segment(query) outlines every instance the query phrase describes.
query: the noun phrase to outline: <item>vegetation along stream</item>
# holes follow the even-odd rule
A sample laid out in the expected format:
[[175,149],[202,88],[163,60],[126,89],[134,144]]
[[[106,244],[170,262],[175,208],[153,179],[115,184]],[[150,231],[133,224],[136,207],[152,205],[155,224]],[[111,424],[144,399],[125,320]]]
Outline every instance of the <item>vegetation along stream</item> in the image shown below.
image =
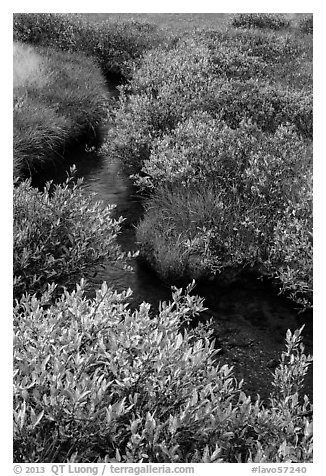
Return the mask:
[[[214,15],[196,14],[154,14],[141,19],[72,14],[14,14],[14,357],[15,379],[14,418],[14,449],[16,462],[304,462],[312,460],[312,351],[313,347],[312,274],[312,16],[265,14]],[[67,171],[74,164],[74,175],[67,179]]]
[[[244,388],[254,397],[258,392],[262,398],[267,398],[272,389],[270,375],[278,363],[280,354],[284,347],[286,329],[294,330],[305,323],[304,342],[308,353],[312,351],[312,317],[310,313],[300,314],[288,300],[279,296],[272,287],[253,276],[248,276],[237,283],[222,287],[211,281],[204,282],[197,285],[195,292],[205,298],[205,306],[209,308],[203,314],[208,320],[212,315],[217,342],[217,347],[221,349],[221,360],[233,364],[236,377],[244,380]],[[90,157],[90,152],[79,156],[77,164],[77,176],[84,179],[83,186],[85,190],[96,194],[96,199],[102,200],[104,204],[116,204],[115,217],[123,216],[124,220],[119,237],[119,243],[124,251],[137,251],[135,226],[139,221],[143,212],[141,201],[129,179],[123,171],[118,160],[113,158]],[[111,264],[100,268],[98,274],[93,278],[94,288],[106,281],[121,291],[129,287],[133,290],[131,304],[134,308],[143,301],[148,302],[156,309],[159,301],[172,299],[170,287],[162,282],[153,272],[135,258],[132,262],[133,271],[129,271]],[[312,398],[312,369],[306,379],[305,391]]]
[[[279,362],[279,357],[284,347],[284,340],[287,329],[295,330],[305,324],[304,343],[307,353],[312,353],[312,312],[301,312],[285,298],[279,295],[270,283],[263,281],[254,275],[248,274],[230,284],[224,284],[217,281],[205,280],[197,284],[193,292],[205,299],[205,305],[208,309],[201,315],[201,322],[213,318],[212,323],[217,346],[220,350],[221,361],[234,366],[235,375],[238,380],[244,379],[244,389],[254,397],[258,393],[264,399],[273,391],[271,374]],[[77,152],[73,150],[65,158],[65,164],[76,164],[76,178],[83,178],[83,189],[91,194],[95,194],[94,201],[101,200],[104,206],[111,204],[116,206],[112,216],[124,218],[118,240],[122,250],[134,252],[138,250],[135,228],[143,214],[142,199],[117,158],[100,155],[96,151],[82,152],[77,146]],[[121,292],[129,287],[132,291],[130,305],[135,309],[141,302],[149,302],[157,310],[160,301],[171,299],[171,287],[163,282],[152,270],[138,259],[134,257],[131,261],[132,270],[124,269],[121,265],[110,262],[102,264],[94,277],[90,279],[91,288],[96,289],[105,281]],[[33,184],[43,186],[45,178],[60,182],[66,177],[66,168],[55,167],[55,176],[35,175]],[[312,401],[312,365],[307,374],[304,390]],[[113,80],[108,83],[109,93],[112,98],[118,98],[117,83]]]

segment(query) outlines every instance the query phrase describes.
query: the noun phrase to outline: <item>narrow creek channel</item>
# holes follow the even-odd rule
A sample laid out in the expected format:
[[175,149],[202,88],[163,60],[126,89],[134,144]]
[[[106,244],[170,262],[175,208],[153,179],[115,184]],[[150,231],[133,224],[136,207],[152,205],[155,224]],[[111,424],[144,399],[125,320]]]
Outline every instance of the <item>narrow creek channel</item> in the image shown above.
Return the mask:
[[[295,330],[305,324],[303,334],[306,351],[312,354],[312,316],[299,314],[293,305],[286,299],[277,295],[273,289],[255,277],[250,277],[245,281],[227,286],[218,286],[214,281],[198,284],[194,291],[205,299],[205,306],[209,309],[203,313],[201,320],[208,320],[213,317],[214,334],[216,338],[216,345],[220,350],[221,363],[227,363],[233,366],[237,380],[244,379],[244,389],[254,397],[258,393],[265,400],[273,390],[272,383],[272,374],[284,349],[285,334],[287,329]],[[118,240],[123,251],[137,251],[135,226],[141,218],[143,211],[141,201],[128,177],[124,173],[118,159],[91,157],[89,152],[78,156],[77,169],[77,176],[84,179],[83,186],[86,191],[96,194],[96,200],[102,200],[104,204],[115,204],[114,217],[124,216],[124,220]],[[134,259],[131,263],[133,270],[129,271],[106,264],[91,281],[95,289],[105,280],[120,291],[129,287],[133,290],[130,306],[135,307],[143,301],[149,302],[152,306],[153,310],[157,309],[159,301],[171,299],[171,288],[158,279],[156,275]],[[312,400],[312,369],[306,379],[304,391]]]
[[[272,288],[255,277],[249,277],[240,283],[222,287],[211,281],[197,285],[195,292],[205,299],[204,304],[209,309],[202,314],[201,320],[209,320],[212,316],[216,345],[220,350],[220,364],[228,363],[233,366],[235,377],[239,380],[244,379],[243,389],[254,398],[258,394],[266,401],[273,390],[272,381],[272,374],[285,347],[285,334],[287,329],[295,330],[305,324],[303,334],[306,353],[312,353],[312,313],[300,314],[288,300],[276,294]],[[102,200],[104,205],[115,204],[114,217],[123,216],[124,220],[118,240],[124,251],[137,251],[135,226],[141,218],[143,210],[141,201],[128,177],[124,173],[118,160],[110,157],[100,157],[93,152],[82,152],[69,159],[76,162],[77,176],[83,178],[83,188],[88,192],[96,194],[96,200]],[[130,287],[133,292],[130,304],[134,308],[143,301],[150,302],[154,313],[160,301],[171,299],[171,288],[158,279],[156,275],[134,259],[131,263],[133,270],[129,271],[105,263],[91,282],[94,289],[104,281],[118,290],[122,290]],[[311,367],[305,381],[304,392],[312,399],[312,369]],[[112,97],[118,95],[111,84]]]

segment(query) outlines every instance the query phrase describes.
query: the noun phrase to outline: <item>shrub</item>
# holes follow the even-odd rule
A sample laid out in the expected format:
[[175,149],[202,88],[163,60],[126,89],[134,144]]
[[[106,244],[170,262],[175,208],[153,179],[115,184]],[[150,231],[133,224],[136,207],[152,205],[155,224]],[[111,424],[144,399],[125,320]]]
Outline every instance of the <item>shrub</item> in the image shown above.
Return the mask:
[[279,125],[293,124],[296,128],[297,132],[305,138],[311,140],[313,136],[313,131],[312,94],[305,91],[294,91],[280,87],[270,85],[266,83],[254,80],[249,80],[245,82],[231,80],[226,83],[221,83],[217,86],[214,100],[212,100],[211,109],[212,113],[218,114],[230,127],[237,128],[242,120],[246,118],[257,124],[262,130],[270,133],[274,133]]
[[129,85],[123,87],[120,99],[120,106],[115,115],[116,129],[111,133],[114,152],[120,156],[121,160],[130,171],[139,172],[143,161],[149,158],[150,153],[154,140],[168,134],[176,128],[178,124],[186,119],[194,113],[211,109],[214,99],[215,90],[214,75],[222,75],[226,78],[226,73],[221,70],[217,73],[218,66],[213,60],[207,47],[192,39],[179,44],[173,50],[155,50],[145,55],[140,66],[135,67],[132,80]]
[[61,286],[70,286],[75,284],[76,280],[83,276],[90,276],[104,259],[108,260],[114,263],[118,260],[122,260],[123,256],[115,240],[122,220],[114,220],[109,217],[113,206],[105,207],[99,202],[94,202],[93,197],[87,195],[82,191],[80,182],[73,185],[71,177],[62,185],[55,186],[50,194],[50,182],[45,186],[43,193],[31,187],[28,181],[22,182],[14,188],[13,212],[14,216],[14,254],[13,258],[14,272],[14,298],[19,299],[22,294],[27,293],[40,295],[47,287],[48,283],[56,282],[60,291]]
[[[154,191],[148,203],[143,221],[137,227],[137,237],[141,245],[141,253],[164,279],[193,278],[198,279],[233,268],[240,270],[248,266],[257,268],[261,271],[280,277],[283,288],[294,291],[311,299],[311,293],[307,292],[311,287],[312,246],[306,246],[312,231],[311,164],[307,147],[292,130],[281,127],[272,135],[263,133],[255,125],[242,122],[238,129],[233,129],[206,114],[198,114],[181,124],[171,133],[154,142],[150,158],[145,163],[136,183]],[[295,212],[300,218],[300,225],[295,223]],[[290,268],[287,278],[284,266]]]
[[81,25],[76,16],[76,22],[71,22],[71,16],[67,15],[51,13],[15,13],[13,16],[13,28],[14,41],[19,41],[40,46],[56,46],[64,50],[72,49],[75,45],[80,33]]
[[44,13],[29,14],[21,13],[14,15],[14,39],[32,44],[60,49],[66,51],[79,52],[93,56],[97,60],[105,76],[111,73],[128,75],[128,68],[125,63],[141,56],[144,51],[157,45],[161,39],[156,27],[148,23],[131,20],[126,22],[107,21],[99,23],[89,22],[84,15],[70,14]]
[[219,48],[229,48],[236,51],[241,55],[246,55],[269,64],[276,64],[291,60],[294,57],[302,55],[306,48],[306,42],[301,40],[300,38],[289,31],[281,32],[277,32],[262,30],[253,30],[234,29],[230,28],[222,31],[208,30],[197,31],[193,36],[199,41],[204,42],[212,51],[213,54],[219,54]]
[[14,58],[14,171],[16,176],[28,176],[35,171],[49,166],[49,162],[63,162],[64,152],[73,145],[77,146],[80,142],[92,145],[98,145],[101,141],[103,123],[106,119],[107,97],[105,81],[99,69],[91,59],[81,55],[58,52],[52,50],[28,48],[20,44],[16,44]]
[[142,172],[145,178],[139,177],[137,183],[156,188],[164,182],[186,186],[197,184],[210,183],[218,190],[228,193],[232,187],[236,187],[238,195],[251,202],[250,197],[255,197],[261,208],[266,202],[271,212],[282,211],[291,200],[296,200],[302,181],[302,174],[307,172],[311,166],[310,150],[295,132],[294,128],[280,126],[273,135],[264,133],[254,124],[242,121],[237,129],[231,128],[221,121],[204,113],[195,115],[177,126],[174,131],[154,141],[149,160],[144,161]]
[[267,13],[250,13],[248,14],[238,14],[233,17],[232,22],[232,26],[239,28],[254,28],[278,30],[285,28],[287,28],[290,24],[289,20],[285,16],[281,14]]
[[[287,206],[297,208],[299,192],[307,186],[306,174],[311,175],[306,143],[312,138],[312,94],[305,90],[297,91],[260,80],[246,80],[246,62],[242,80],[227,77],[237,72],[235,59],[242,55],[234,56],[232,47],[229,63],[225,44],[218,53],[218,36],[211,39],[204,36],[196,43],[193,36],[182,41],[172,50],[152,51],[144,56],[142,64],[135,70],[130,84],[123,88],[120,108],[116,113],[116,128],[112,134],[113,148],[136,180],[138,185],[155,191],[154,202],[149,202],[144,221],[137,227],[143,255],[165,279],[184,277],[206,277],[210,268],[212,272],[232,266],[239,268],[253,266],[274,276],[282,276],[283,289],[289,288],[289,276],[279,268],[280,260],[272,259],[274,265],[269,265],[269,251],[273,245],[274,233],[283,219],[291,229],[291,218],[285,219]],[[214,224],[206,227],[200,219],[195,225],[185,222],[183,216],[189,218],[189,209],[197,209],[198,189],[204,184],[210,190],[203,192],[203,200],[208,200],[207,207],[214,209],[210,196],[215,194],[217,202],[223,202],[223,209],[218,211]],[[302,272],[304,279],[296,271],[291,294],[310,288],[310,271],[311,249],[309,248]],[[299,254],[300,246],[295,246],[293,241],[283,253],[290,259],[290,248],[296,249],[296,258],[291,261],[296,268],[300,261]],[[252,42],[257,47],[267,45],[256,34]],[[311,211],[311,202],[303,200],[307,216]],[[303,245],[307,240],[298,232],[296,239]],[[163,183],[173,185],[158,191]],[[178,187],[190,187],[189,191],[177,190]],[[243,53],[245,58],[251,58],[250,54]]]
[[[285,169],[294,174],[297,169],[303,170],[307,165],[307,159],[308,149],[295,133],[294,128],[279,127],[274,134],[265,134],[256,125],[249,122],[241,121],[238,128],[233,129],[224,122],[205,113],[197,113],[178,125],[174,130],[153,141],[150,157],[143,164],[142,173],[146,178],[139,177],[137,184],[144,184],[153,188],[164,182],[171,183],[180,183],[186,186],[207,181],[225,190],[233,186],[238,186],[243,178],[243,174],[250,164],[251,157],[258,156],[257,160],[261,166],[264,160],[266,164],[264,172],[265,175],[270,166],[270,175],[264,194],[268,193],[268,187],[272,187],[273,174],[277,172],[278,165],[284,173]],[[283,191],[289,194],[291,184],[287,183]],[[272,166],[274,156],[279,157],[277,166]],[[284,200],[280,192],[277,200]],[[258,180],[258,174],[256,170],[254,180]]]
[[255,79],[263,79],[271,84],[293,88],[299,91],[305,90],[312,91],[312,55],[313,49],[312,38],[306,36],[298,35],[294,29],[278,32],[267,30],[249,29],[236,29],[230,28],[222,31],[208,30],[197,31],[194,35],[196,41],[205,44],[209,49],[214,61],[223,66],[228,78],[240,80]]
[[205,110],[208,106],[212,89],[211,82],[214,67],[210,59],[208,49],[200,44],[186,42],[171,50],[154,50],[145,55],[140,65],[134,66],[133,78],[128,85],[122,88],[120,100],[120,106],[115,115],[116,127],[111,133],[114,153],[118,155],[129,170],[138,172],[144,159],[148,158],[153,139],[174,129],[178,123],[186,118],[195,111]]
[[310,308],[313,298],[313,217],[312,213],[313,205],[313,200],[312,173],[303,174],[301,181],[302,186],[297,189],[297,201],[288,205],[283,216],[274,229],[274,235],[273,244],[270,248],[267,262],[267,266],[282,283],[282,288],[293,300],[306,308]]
[[[292,88],[300,91],[305,90],[310,91],[312,88],[312,55],[313,49],[312,38],[296,34],[296,30],[287,30],[284,32],[277,32],[262,30],[256,30],[228,29],[227,31],[219,32],[204,32],[203,37],[212,50],[213,56],[222,46],[228,49],[237,51],[238,56],[244,56],[240,71],[246,72],[245,66],[248,65],[247,75],[246,79],[250,79],[250,71],[252,72],[251,78],[265,78],[269,83]],[[234,78],[241,79],[241,74],[235,74]]]
[[170,41],[163,32],[159,31],[155,25],[149,23],[136,21],[132,19],[124,22],[112,22],[106,21],[96,25],[95,29],[93,24],[88,27],[91,31],[91,35],[97,39],[96,43],[89,48],[90,53],[97,58],[104,74],[109,75],[112,73],[120,74],[126,78],[130,78],[131,72],[131,63],[140,58],[147,51],[166,41]]
[[304,33],[311,34],[313,33],[313,15],[311,14],[312,15],[307,15],[300,19],[299,24],[299,30]]
[[238,180],[242,170],[246,167],[248,157],[251,149],[256,147],[257,139],[263,135],[255,126],[244,123],[237,129],[231,129],[223,121],[216,119],[205,113],[197,113],[178,125],[173,131],[153,141],[151,152],[149,159],[144,161],[141,175],[137,176],[137,185],[153,189],[163,183],[176,183],[187,187],[192,184],[201,184],[206,181],[213,185],[217,185],[225,189],[232,186],[234,180]]
[[156,316],[150,313],[150,305],[145,303],[132,313],[125,303],[130,291],[118,294],[104,284],[93,300],[85,300],[82,285],[70,294],[66,291],[54,305],[48,306],[53,286],[39,300],[30,296],[24,297],[17,306],[14,318],[15,331],[14,350],[15,385],[14,390],[14,453],[16,462],[126,462],[130,463],[245,462],[307,462],[312,461],[310,407],[307,397],[300,403],[297,392],[310,361],[300,346],[300,331],[287,334],[287,349],[275,374],[275,394],[270,408],[264,407],[259,399],[254,403],[241,390],[241,383],[236,382],[229,367],[219,365],[217,352],[213,345],[211,331],[202,326],[185,331],[184,324],[203,309],[202,300],[176,289],[171,303],[162,303]]
[[248,54],[248,51],[239,51],[238,47],[228,45],[226,41],[226,44],[220,43],[216,44],[214,49],[211,50],[212,60],[215,67],[214,72],[214,76],[224,79],[237,79],[241,81],[245,81],[254,77],[257,78],[263,78],[266,74],[267,63],[264,59],[252,54]]
[[111,142],[113,150],[131,172],[139,172],[143,162],[149,159],[154,142],[171,133],[177,126],[195,113],[206,112],[215,117],[223,120],[233,128],[238,128],[243,118],[254,122],[264,131],[274,133],[279,125],[294,124],[298,132],[305,138],[312,139],[312,94],[306,91],[296,91],[259,80],[247,79],[252,63],[256,61],[255,57],[235,52],[235,48],[231,49],[228,57],[227,48],[222,47],[219,52],[204,42],[196,42],[193,37],[178,44],[173,50],[154,50],[144,56],[141,64],[134,69],[133,77],[129,84],[122,89],[120,106],[115,115],[116,127],[111,133]]

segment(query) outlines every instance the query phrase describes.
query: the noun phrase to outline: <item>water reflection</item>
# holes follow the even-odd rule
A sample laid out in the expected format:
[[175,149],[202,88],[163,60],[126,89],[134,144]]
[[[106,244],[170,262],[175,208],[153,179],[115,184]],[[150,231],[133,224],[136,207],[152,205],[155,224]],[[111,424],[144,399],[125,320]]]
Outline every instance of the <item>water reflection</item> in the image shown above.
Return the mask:
[[[285,299],[276,295],[274,291],[256,278],[249,278],[245,281],[228,287],[218,287],[214,281],[196,285],[195,292],[205,298],[205,305],[209,308],[200,319],[205,320],[214,319],[212,324],[216,337],[216,346],[221,348],[221,361],[233,365],[237,379],[245,378],[244,389],[254,395],[258,392],[265,399],[273,389],[271,383],[271,375],[284,347],[285,332],[288,328],[294,330],[306,322],[306,329],[304,333],[306,349],[311,352],[312,346],[312,316],[300,316],[295,308]],[[105,158],[87,153],[78,155],[77,176],[84,178],[83,187],[86,191],[96,194],[95,199],[102,200],[104,205],[115,204],[114,216],[121,216],[125,218],[119,238],[120,245],[124,251],[135,251],[137,247],[135,240],[135,226],[142,216],[142,208],[140,200],[130,181],[122,171],[119,161],[114,158]],[[153,273],[139,264],[136,259],[130,262],[133,269],[129,271],[109,263],[103,265],[91,282],[94,290],[104,281],[121,291],[130,287],[133,291],[130,306],[134,307],[144,301],[151,303],[154,311],[160,300],[169,300],[171,296],[170,288],[159,280]],[[304,391],[312,397],[312,372],[310,371]]]

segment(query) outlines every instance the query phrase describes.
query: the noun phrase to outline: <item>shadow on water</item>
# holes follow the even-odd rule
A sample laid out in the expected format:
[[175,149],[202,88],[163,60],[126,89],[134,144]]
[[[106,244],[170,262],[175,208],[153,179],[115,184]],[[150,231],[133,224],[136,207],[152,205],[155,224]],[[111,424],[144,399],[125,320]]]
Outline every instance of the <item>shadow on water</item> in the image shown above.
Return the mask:
[[[306,353],[312,353],[312,314],[301,315],[286,299],[279,296],[265,283],[252,276],[248,276],[240,282],[223,287],[212,281],[198,283],[194,291],[205,299],[204,304],[208,309],[199,317],[198,321],[211,321],[216,341],[216,347],[220,349],[220,362],[232,365],[237,379],[244,379],[244,389],[254,397],[258,393],[265,400],[273,390],[272,383],[272,374],[284,349],[285,335],[287,329],[295,330],[305,324],[303,334]],[[114,158],[100,156],[93,152],[77,151],[64,161],[77,164],[77,177],[84,177],[83,187],[86,191],[96,194],[95,199],[102,200],[104,205],[115,204],[114,217],[124,216],[124,220],[118,240],[123,251],[137,251],[135,232],[135,226],[142,217],[143,210],[141,201],[130,181],[123,172],[119,161]],[[160,301],[172,299],[170,287],[165,284],[150,270],[134,259],[131,260],[132,272],[105,262],[90,283],[93,292],[105,281],[119,291],[130,287],[133,292],[130,303],[132,309],[144,301],[151,303],[154,313]],[[36,179],[35,184],[39,186],[47,180],[53,179],[57,183],[66,180],[66,171],[59,168],[49,171]],[[303,391],[312,399],[312,368],[310,368]],[[109,86],[111,97],[116,98],[118,94],[114,81]]]
[[[84,179],[83,186],[84,190],[95,194],[94,199],[103,201],[104,205],[112,204],[116,205],[112,217],[117,218],[122,216],[124,220],[121,227],[121,232],[118,237],[118,241],[123,251],[137,251],[135,226],[142,217],[143,209],[141,201],[130,181],[122,171],[118,160],[113,158],[99,158],[95,161],[90,161],[86,154],[79,158],[77,165],[77,176]],[[171,300],[171,288],[163,284],[158,278],[139,263],[137,259],[133,259],[128,263],[132,268],[131,272],[118,265],[113,267],[112,263],[103,264],[91,283],[96,287],[104,281],[113,284],[116,289],[120,291],[131,288],[133,292],[131,304],[133,308],[144,301],[149,302],[153,307],[157,307],[160,300]]]
[[[305,329],[303,333],[306,352],[312,353],[312,315],[301,315],[287,299],[277,295],[269,285],[252,276],[248,276],[245,280],[231,285],[222,287],[213,282],[198,283],[195,289],[196,294],[204,297],[207,309],[198,320],[207,322],[211,319],[217,346],[220,350],[221,363],[227,363],[234,366],[235,377],[239,380],[244,378],[244,389],[254,397],[258,392],[265,400],[273,390],[272,383],[272,374],[284,349],[285,336],[287,329],[295,330],[305,324]],[[95,199],[103,201],[104,205],[115,203],[116,207],[114,217],[124,216],[124,220],[119,237],[119,243],[124,251],[136,251],[135,226],[141,218],[143,211],[141,202],[130,181],[123,172],[117,159],[91,156],[85,153],[78,157],[77,176],[84,178],[83,188],[88,192],[96,194]],[[130,304],[132,309],[145,300],[152,305],[153,311],[157,308],[159,301],[172,299],[170,287],[165,284],[151,271],[134,259],[130,263],[134,270],[130,271],[105,263],[91,283],[95,290],[104,280],[119,290],[131,288],[133,292]],[[304,390],[312,400],[312,369],[310,369]]]

